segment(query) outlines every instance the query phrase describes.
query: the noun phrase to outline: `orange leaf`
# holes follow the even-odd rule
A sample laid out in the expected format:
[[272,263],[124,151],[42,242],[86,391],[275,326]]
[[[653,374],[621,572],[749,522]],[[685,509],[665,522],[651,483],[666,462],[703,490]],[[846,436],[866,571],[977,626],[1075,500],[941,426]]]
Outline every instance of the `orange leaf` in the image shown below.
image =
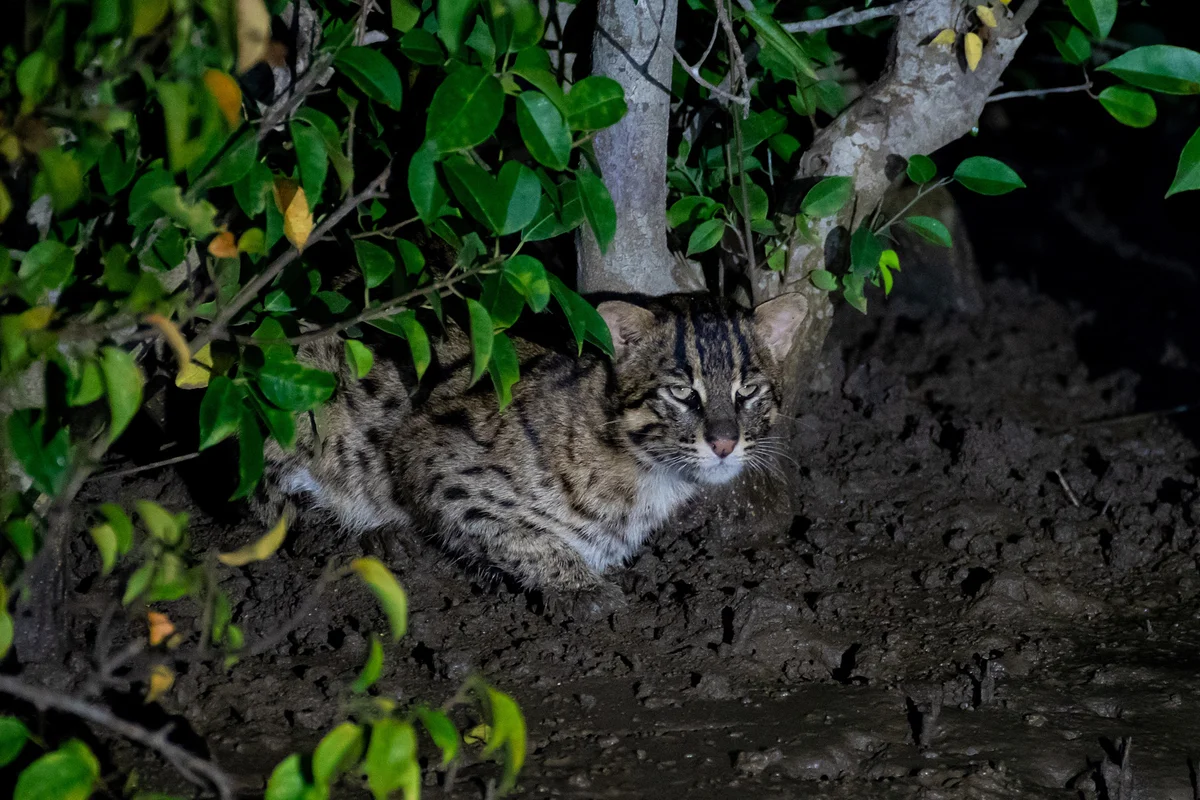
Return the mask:
[[277,207],[284,217],[284,236],[299,250],[303,250],[313,229],[313,218],[303,188],[294,180],[283,178],[276,178],[273,189]]
[[159,612],[149,611],[147,615],[149,630],[149,642],[152,647],[157,645],[175,632],[175,627],[168,617],[164,614]]
[[213,256],[217,258],[237,258],[239,250],[234,235],[230,232],[226,231],[222,231],[209,242],[208,247],[208,252]]
[[161,664],[154,667],[151,672],[149,680],[149,687],[144,702],[148,704],[154,702],[169,690],[173,684],[175,676],[173,671],[167,666]]
[[220,110],[231,127],[236,127],[240,124],[242,117],[242,93],[240,87],[231,75],[227,73],[213,69],[207,69],[203,75],[203,80],[209,92],[215,99]]
[[270,15],[263,0],[237,0],[237,38],[238,42],[237,67],[238,73],[244,73],[265,58],[270,40]]
[[185,338],[173,322],[160,314],[154,314],[146,315],[145,321],[157,328],[172,349],[177,359],[181,371],[187,367],[191,360],[190,349]]

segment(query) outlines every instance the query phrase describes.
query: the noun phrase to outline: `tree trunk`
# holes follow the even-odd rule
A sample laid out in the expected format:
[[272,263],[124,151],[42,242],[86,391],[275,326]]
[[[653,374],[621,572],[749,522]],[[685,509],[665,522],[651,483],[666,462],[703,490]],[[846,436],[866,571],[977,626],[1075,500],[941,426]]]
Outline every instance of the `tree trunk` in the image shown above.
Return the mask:
[[592,57],[592,73],[613,78],[624,86],[629,110],[623,120],[595,137],[595,152],[616,207],[617,229],[615,238],[604,254],[586,225],[579,236],[579,286],[582,292],[634,293],[655,296],[698,287],[684,265],[676,261],[668,251],[666,217],[667,189],[666,178],[672,54],[677,15],[676,0],[598,0],[596,28]]

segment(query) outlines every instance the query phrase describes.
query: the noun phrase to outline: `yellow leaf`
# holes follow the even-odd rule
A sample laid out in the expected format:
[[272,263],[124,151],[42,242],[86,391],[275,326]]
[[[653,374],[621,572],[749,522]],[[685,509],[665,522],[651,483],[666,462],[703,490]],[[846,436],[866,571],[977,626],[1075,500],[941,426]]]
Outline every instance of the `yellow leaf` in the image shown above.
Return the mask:
[[299,250],[303,250],[313,229],[313,218],[303,188],[294,180],[283,178],[277,178],[273,186],[274,196],[277,207],[284,217],[284,236]]
[[236,127],[240,124],[242,117],[242,92],[236,81],[227,73],[213,69],[208,69],[203,76],[203,80],[209,92],[215,99],[220,110],[231,127]]
[[4,183],[0,180],[0,224],[3,224],[10,214],[14,206],[12,200],[11,196]]
[[191,360],[189,347],[185,338],[173,322],[160,314],[155,313],[146,315],[145,321],[158,329],[174,352],[178,363],[180,373],[187,369]]
[[239,73],[244,73],[265,58],[270,40],[271,25],[269,13],[263,0],[237,0],[237,37],[238,41],[237,68]]
[[208,385],[213,369],[213,359],[211,351],[211,346],[207,344],[196,353],[178,373],[175,381],[178,388],[187,389],[203,388]]
[[978,35],[974,33],[969,33],[965,35],[964,44],[964,50],[968,67],[971,72],[975,71],[981,59],[983,46],[982,41]]
[[481,723],[463,734],[463,741],[468,744],[472,745],[477,744],[486,745],[491,735],[491,728],[485,723]]
[[149,687],[144,702],[148,704],[154,702],[164,695],[172,687],[175,677],[174,673],[168,666],[160,664],[152,669],[149,680]]
[[217,258],[237,258],[239,251],[238,245],[232,232],[222,231],[208,243],[208,252],[213,256]]
[[287,516],[283,515],[269,532],[258,540],[244,547],[232,552],[219,554],[217,559],[223,564],[233,567],[239,567],[257,561],[265,560],[275,553],[282,544],[286,536],[287,530]]
[[168,10],[168,0],[134,0],[133,7],[133,17],[132,34],[135,38],[146,36],[154,32],[165,18]]
[[17,320],[19,328],[24,331],[32,331],[45,329],[53,317],[53,308],[49,306],[38,306],[27,310],[18,315]]
[[405,635],[407,623],[407,601],[405,593],[390,571],[375,557],[362,557],[352,561],[351,567],[375,594],[388,619],[394,642]]
[[993,28],[997,27],[997,22],[994,11],[988,6],[984,5],[980,5],[976,7],[976,13],[981,22],[987,26]]
[[21,155],[21,144],[17,135],[10,131],[5,129],[0,129],[0,155],[10,162],[15,164],[19,159]]
[[151,611],[147,613],[147,618],[149,630],[149,643],[152,647],[156,646],[168,637],[175,633],[175,627],[167,615],[160,612]]
[[956,32],[952,29],[947,28],[941,31],[930,43],[936,45],[952,46],[956,40]]

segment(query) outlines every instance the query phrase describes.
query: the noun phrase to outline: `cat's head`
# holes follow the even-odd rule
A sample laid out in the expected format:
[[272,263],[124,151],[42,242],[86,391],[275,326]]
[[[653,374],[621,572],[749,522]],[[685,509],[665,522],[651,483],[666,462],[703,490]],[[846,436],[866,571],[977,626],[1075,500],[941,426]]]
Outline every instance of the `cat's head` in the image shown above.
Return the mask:
[[620,301],[602,302],[598,307],[612,334],[622,428],[643,463],[670,469],[697,483],[723,483],[738,475],[746,465],[765,461],[772,444],[763,441],[781,404],[780,368],[807,313],[807,300],[800,294],[782,295],[750,310],[710,295],[691,294],[660,297],[642,306]]

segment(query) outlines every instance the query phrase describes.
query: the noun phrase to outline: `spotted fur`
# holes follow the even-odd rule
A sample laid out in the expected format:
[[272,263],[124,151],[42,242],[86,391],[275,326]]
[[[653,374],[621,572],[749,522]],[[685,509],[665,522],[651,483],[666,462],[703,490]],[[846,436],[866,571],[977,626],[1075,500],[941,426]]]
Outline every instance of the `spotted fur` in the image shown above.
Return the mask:
[[351,531],[388,527],[400,535],[415,529],[435,537],[449,552],[500,568],[527,586],[579,591],[603,587],[602,572],[625,561],[700,485],[726,483],[752,462],[780,404],[778,368],[807,309],[801,295],[784,295],[751,312],[708,295],[680,295],[657,299],[644,307],[622,302],[602,303],[599,309],[614,336],[615,359],[589,353],[577,357],[517,341],[522,379],[514,388],[512,405],[500,412],[488,381],[470,387],[470,349],[464,335],[453,330],[436,349],[435,362],[419,384],[402,349],[378,350],[371,374],[355,382],[345,367],[340,341],[328,341],[302,349],[300,359],[339,375],[339,390],[318,416],[300,421],[297,448],[289,454],[273,446],[268,450],[268,509],[292,502],[302,508],[323,509]]

